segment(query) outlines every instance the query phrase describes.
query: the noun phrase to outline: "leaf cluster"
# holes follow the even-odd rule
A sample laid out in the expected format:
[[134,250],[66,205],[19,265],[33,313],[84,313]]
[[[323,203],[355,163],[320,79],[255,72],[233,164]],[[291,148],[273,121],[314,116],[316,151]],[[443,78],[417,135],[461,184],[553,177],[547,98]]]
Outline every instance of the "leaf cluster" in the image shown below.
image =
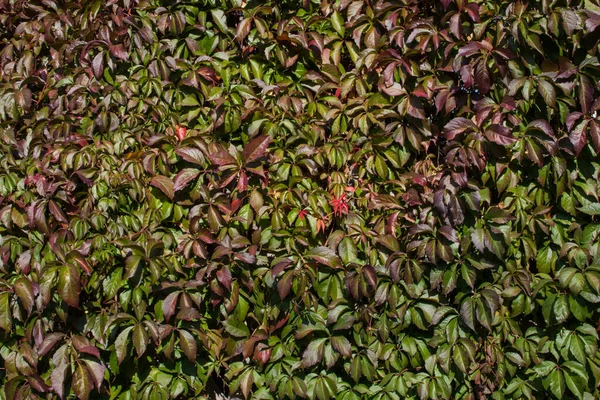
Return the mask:
[[218,395],[259,399],[591,399],[600,397],[599,309],[600,297],[600,60],[600,5],[597,0],[550,1],[464,0],[196,0],[0,0],[0,399],[162,399],[213,398]]

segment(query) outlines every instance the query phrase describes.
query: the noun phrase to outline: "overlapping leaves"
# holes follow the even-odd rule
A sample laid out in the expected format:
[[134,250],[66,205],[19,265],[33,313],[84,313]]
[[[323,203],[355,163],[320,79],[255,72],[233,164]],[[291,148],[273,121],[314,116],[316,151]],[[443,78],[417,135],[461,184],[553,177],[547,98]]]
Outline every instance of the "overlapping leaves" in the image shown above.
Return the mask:
[[263,1],[6,1],[0,1],[0,365],[1,398],[101,398],[112,399],[213,398],[218,394],[256,398],[358,399],[535,398],[597,398],[600,373],[597,326],[600,297],[600,190],[599,45],[600,5],[594,0],[567,2],[529,1]]

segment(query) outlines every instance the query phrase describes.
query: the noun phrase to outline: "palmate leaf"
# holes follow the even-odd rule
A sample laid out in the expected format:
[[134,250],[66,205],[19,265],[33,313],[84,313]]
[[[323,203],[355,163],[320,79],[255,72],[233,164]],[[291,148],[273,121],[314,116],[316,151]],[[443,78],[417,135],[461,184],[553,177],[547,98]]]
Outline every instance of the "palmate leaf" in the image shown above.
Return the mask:
[[243,398],[453,398],[596,398],[600,368],[596,327],[600,290],[598,233],[600,122],[598,35],[600,8],[594,1],[532,2],[440,1],[203,1],[200,7],[181,2],[126,1],[72,6],[62,1],[2,2],[0,62],[0,308],[1,398],[84,398],[133,396],[140,399],[220,397]]

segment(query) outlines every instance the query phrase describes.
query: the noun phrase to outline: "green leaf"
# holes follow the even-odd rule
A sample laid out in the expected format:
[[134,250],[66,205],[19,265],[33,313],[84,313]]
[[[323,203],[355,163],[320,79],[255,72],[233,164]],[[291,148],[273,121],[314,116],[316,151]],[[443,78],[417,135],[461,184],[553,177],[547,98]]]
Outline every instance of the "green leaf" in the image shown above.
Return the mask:
[[140,256],[132,254],[132,255],[128,256],[125,261],[125,267],[126,277],[128,278],[132,278],[137,273],[138,267],[144,258]]
[[558,398],[562,398],[565,390],[565,382],[563,374],[561,370],[556,369],[551,372],[547,379],[549,387],[553,394]]
[[87,368],[80,364],[76,368],[72,378],[72,383],[71,385],[74,393],[82,400],[87,400],[91,391],[93,387],[93,380]]
[[475,331],[475,315],[476,317],[475,304],[474,299],[468,298],[462,303],[460,311],[461,320],[472,330]]
[[538,91],[542,96],[547,105],[551,107],[555,107],[556,103],[556,92],[552,83],[543,79],[538,79]]
[[214,22],[220,30],[221,32],[226,33],[228,32],[227,24],[227,20],[225,14],[222,10],[218,9],[212,9],[211,12],[212,17]]
[[305,350],[302,357],[302,364],[305,368],[310,367],[320,362],[323,358],[324,349],[327,338],[321,338],[311,341]]
[[345,33],[344,20],[340,13],[336,10],[331,14],[331,19],[332,25],[336,32],[343,38]]
[[180,344],[182,350],[189,360],[191,362],[195,362],[197,353],[197,346],[196,341],[192,335],[188,332],[184,330],[179,330],[179,334]]
[[35,299],[33,286],[29,280],[23,277],[16,280],[14,284],[14,290],[16,294],[20,300],[27,311],[28,315],[31,314],[34,304]]
[[147,346],[149,340],[148,335],[141,323],[137,323],[133,329],[133,336],[132,334],[133,344],[135,349],[138,357],[139,358],[145,353]]
[[79,308],[79,298],[81,291],[81,287],[79,271],[73,264],[62,265],[59,271],[59,278],[57,288],[58,292],[63,300],[69,305],[73,307]]
[[241,338],[250,336],[250,332],[248,328],[243,321],[239,321],[233,318],[230,318],[222,323],[226,331],[232,336]]
[[333,336],[331,339],[331,343],[334,348],[341,354],[345,357],[351,357],[352,353],[351,345],[349,341],[345,337],[341,336]]
[[463,346],[455,346],[453,353],[453,360],[456,365],[462,372],[466,374],[470,361],[466,352],[462,347]]
[[567,296],[559,295],[554,303],[553,309],[555,318],[557,323],[562,323],[566,321],[570,315],[570,312],[567,299]]
[[354,243],[351,238],[347,237],[342,240],[338,246],[338,251],[342,261],[346,265],[352,262],[358,262],[358,251]]
[[549,274],[555,270],[556,260],[557,262],[557,257],[556,253],[554,253],[550,247],[544,247],[538,251],[536,258],[536,263],[538,271],[547,274]]
[[12,314],[10,309],[10,305],[9,301],[10,297],[10,292],[0,292],[0,328],[4,329],[7,332],[11,332],[12,326]]
[[533,367],[533,369],[536,373],[538,377],[545,377],[549,375],[551,371],[552,371],[556,368],[556,364],[555,363],[551,361],[545,360],[538,364]]
[[542,313],[547,324],[550,324],[553,313],[553,307],[555,300],[556,302],[557,295],[555,294],[550,294],[545,300],[542,306]]

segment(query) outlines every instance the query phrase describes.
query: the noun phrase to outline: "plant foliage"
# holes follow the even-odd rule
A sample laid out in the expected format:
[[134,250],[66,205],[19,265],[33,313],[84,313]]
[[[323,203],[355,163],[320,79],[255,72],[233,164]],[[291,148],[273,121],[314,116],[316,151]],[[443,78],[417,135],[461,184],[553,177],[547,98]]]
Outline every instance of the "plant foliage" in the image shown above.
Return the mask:
[[0,399],[173,399],[213,397],[217,393],[256,399],[444,399],[599,398],[600,375],[598,343],[600,290],[600,87],[600,6],[597,0],[336,0],[180,0],[0,0]]

